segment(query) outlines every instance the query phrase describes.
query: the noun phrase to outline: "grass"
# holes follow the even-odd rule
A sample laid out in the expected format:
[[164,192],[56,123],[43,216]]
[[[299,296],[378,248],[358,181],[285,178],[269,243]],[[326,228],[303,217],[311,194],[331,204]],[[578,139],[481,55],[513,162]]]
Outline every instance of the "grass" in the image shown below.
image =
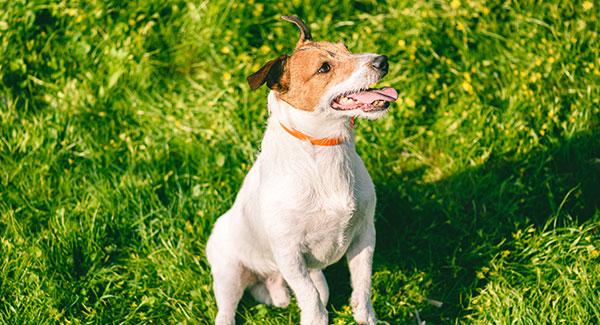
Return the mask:
[[[280,14],[297,14],[310,24],[316,39],[343,40],[354,52],[371,51],[390,55],[391,71],[384,83],[396,87],[402,98],[387,117],[376,122],[358,121],[357,146],[375,182],[378,195],[377,225],[378,237],[373,276],[373,301],[379,318],[392,324],[414,323],[416,318],[431,323],[592,323],[598,320],[600,243],[600,135],[598,121],[600,102],[600,48],[598,40],[598,4],[591,1],[547,2],[525,1],[392,1],[386,5],[373,1],[322,3],[296,1],[274,2],[92,1],[13,1],[0,1],[0,307],[0,323],[209,323],[215,313],[209,269],[204,256],[204,245],[214,220],[228,209],[259,148],[266,117],[266,90],[250,92],[244,78],[269,59],[291,51],[298,35],[294,27],[278,19]],[[331,287],[330,320],[336,324],[352,323],[347,269],[341,262],[325,272]],[[289,309],[271,309],[244,299],[239,310],[239,321],[250,324],[297,323],[299,310],[294,303]]]

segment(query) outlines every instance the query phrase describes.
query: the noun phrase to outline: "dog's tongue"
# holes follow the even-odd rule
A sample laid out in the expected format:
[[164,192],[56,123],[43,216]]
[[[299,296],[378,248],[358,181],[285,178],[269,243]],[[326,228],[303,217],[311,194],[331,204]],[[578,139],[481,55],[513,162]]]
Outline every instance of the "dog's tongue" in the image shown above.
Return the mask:
[[398,92],[393,88],[389,87],[385,87],[380,89],[374,89],[356,93],[351,94],[346,97],[348,97],[365,104],[370,104],[375,101],[380,100],[391,102],[396,100],[398,97]]

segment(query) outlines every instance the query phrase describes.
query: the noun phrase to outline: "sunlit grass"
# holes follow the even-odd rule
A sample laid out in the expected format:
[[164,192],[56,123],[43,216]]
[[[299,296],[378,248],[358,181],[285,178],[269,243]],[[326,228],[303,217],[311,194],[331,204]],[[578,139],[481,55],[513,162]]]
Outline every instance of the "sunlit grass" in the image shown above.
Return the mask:
[[[308,22],[316,39],[343,40],[352,51],[385,53],[391,58],[391,71],[382,84],[397,87],[401,98],[385,119],[357,122],[357,147],[373,177],[378,193],[378,237],[373,276],[373,300],[379,319],[393,323],[414,323],[416,318],[435,324],[444,322],[517,323],[590,323],[600,317],[598,306],[600,143],[598,124],[600,97],[600,47],[598,43],[598,5],[592,1],[556,2],[514,1],[354,2],[210,2],[156,1],[41,2],[20,0],[0,3],[0,323],[90,322],[170,322],[209,323],[216,311],[203,247],[215,219],[229,208],[257,153],[267,116],[265,88],[251,93],[244,79],[267,60],[292,50],[298,30],[277,17],[295,13]],[[343,262],[326,271],[331,289],[330,320],[336,324],[352,323],[348,274]],[[239,311],[239,320],[249,324],[298,323],[298,306],[285,309],[271,309],[244,299]]]

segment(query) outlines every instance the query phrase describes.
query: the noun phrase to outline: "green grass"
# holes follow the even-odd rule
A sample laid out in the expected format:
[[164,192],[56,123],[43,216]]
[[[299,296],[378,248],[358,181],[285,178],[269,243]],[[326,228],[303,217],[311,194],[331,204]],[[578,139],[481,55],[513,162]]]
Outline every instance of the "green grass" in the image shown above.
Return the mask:
[[[592,323],[600,318],[600,128],[600,58],[598,2],[472,1],[391,2],[385,5],[374,1],[236,3],[220,0],[206,2],[44,1],[0,1],[0,323],[209,323],[216,312],[203,248],[215,219],[228,209],[259,148],[266,119],[266,89],[250,92],[244,78],[269,59],[292,51],[298,31],[277,16],[296,13],[308,22],[316,39],[343,40],[351,50],[384,53],[391,57],[391,70],[384,83],[398,88],[402,100],[381,121],[357,121],[357,146],[375,182],[378,196],[377,227],[378,236],[373,279],[373,301],[379,318],[392,324],[414,324],[416,317],[429,323]],[[331,288],[330,319],[336,324],[352,323],[348,274],[343,262],[325,271]],[[272,309],[244,299],[239,310],[239,321],[250,324],[298,323],[298,308]]]

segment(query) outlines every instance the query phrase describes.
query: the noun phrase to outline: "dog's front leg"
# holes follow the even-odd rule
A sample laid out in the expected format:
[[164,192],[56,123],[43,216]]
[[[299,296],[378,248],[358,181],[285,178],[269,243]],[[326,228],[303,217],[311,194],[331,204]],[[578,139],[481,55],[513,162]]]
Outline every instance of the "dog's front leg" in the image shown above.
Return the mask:
[[364,230],[359,233],[351,245],[346,255],[348,261],[351,278],[351,282],[353,290],[352,292],[351,303],[355,320],[359,324],[364,324],[373,325],[377,323],[370,298],[371,286],[372,259],[375,245],[375,229],[373,223],[365,225]]
[[275,259],[277,265],[283,277],[294,293],[301,311],[301,325],[319,325],[328,323],[328,317],[327,312],[321,301],[318,291],[311,279],[304,258],[301,253],[299,245],[291,245],[288,247],[280,247],[274,251]]

